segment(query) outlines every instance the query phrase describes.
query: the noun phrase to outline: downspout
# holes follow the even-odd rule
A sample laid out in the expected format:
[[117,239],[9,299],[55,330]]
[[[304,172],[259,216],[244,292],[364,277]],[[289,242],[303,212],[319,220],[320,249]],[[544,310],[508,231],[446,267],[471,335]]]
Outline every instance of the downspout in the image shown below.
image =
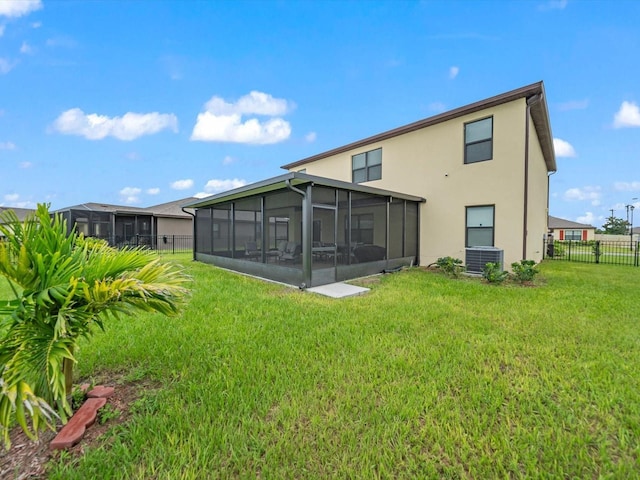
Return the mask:
[[306,192],[297,188],[292,185],[290,179],[286,179],[285,182],[286,187],[290,190],[303,196],[304,197],[306,197]]
[[297,188],[292,185],[290,179],[285,179],[285,186],[290,190],[301,195],[302,197],[302,250],[303,282],[300,286],[301,290],[307,288],[311,283],[311,243],[309,233],[310,221],[309,221],[311,213],[310,205],[308,205],[309,199],[307,192]]
[[524,194],[523,229],[523,239],[522,260],[527,259],[527,244],[528,222],[528,201],[529,179],[529,160],[530,116],[530,112],[531,106],[541,100],[541,95],[537,94],[527,99],[526,115],[525,122],[525,140],[524,163]]
[[557,170],[549,173],[548,172],[547,183],[547,206],[546,210],[547,218],[547,235],[549,232],[549,225],[548,221],[549,217],[549,207],[550,201],[549,203],[550,193],[550,177],[556,173],[557,173]]
[[196,256],[196,231],[197,225],[196,220],[196,216],[190,212],[189,212],[183,207],[181,207],[181,210],[185,213],[193,217],[193,239],[192,256],[192,260],[194,260],[195,262]]

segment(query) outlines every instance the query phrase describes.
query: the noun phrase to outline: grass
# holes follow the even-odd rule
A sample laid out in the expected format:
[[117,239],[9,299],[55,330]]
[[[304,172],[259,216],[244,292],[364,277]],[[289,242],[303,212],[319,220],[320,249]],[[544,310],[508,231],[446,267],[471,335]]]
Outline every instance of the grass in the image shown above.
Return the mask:
[[638,268],[556,262],[544,263],[538,288],[487,285],[475,279],[454,279],[417,269],[381,277],[364,296],[334,300],[245,277],[187,260],[182,260],[193,277],[193,296],[179,318],[149,315],[112,322],[80,351],[79,378],[119,371],[132,380],[150,378],[162,388],[147,392],[133,405],[134,419],[112,431],[103,446],[87,450],[79,460],[63,455],[51,468],[48,478],[155,478],[159,479],[240,478],[631,478],[640,476],[640,331],[637,318]]

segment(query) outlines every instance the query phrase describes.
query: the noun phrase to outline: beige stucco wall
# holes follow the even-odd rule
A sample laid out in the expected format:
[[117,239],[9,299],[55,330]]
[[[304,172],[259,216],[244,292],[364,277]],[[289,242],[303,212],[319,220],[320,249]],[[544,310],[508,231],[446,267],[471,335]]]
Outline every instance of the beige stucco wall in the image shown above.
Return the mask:
[[547,168],[544,158],[536,133],[532,118],[529,117],[530,134],[529,145],[528,204],[526,250],[526,259],[538,261],[542,260],[545,236],[548,231],[548,190],[549,184]]
[[[310,163],[294,169],[306,168],[306,173],[351,182],[351,156],[382,147],[382,180],[364,183],[371,186],[420,196],[427,199],[420,212],[420,264],[426,265],[443,256],[453,256],[465,260],[465,206],[495,205],[495,246],[505,250],[505,266],[522,259],[523,243],[524,195],[524,166],[526,99],[522,99],[461,117]],[[542,257],[542,240],[547,224],[547,173],[532,121],[530,127],[530,162],[527,258],[539,261]],[[464,123],[484,118],[493,115],[493,160],[464,165]]]
[[193,235],[193,224],[191,218],[186,219],[161,217],[157,219],[157,235]]

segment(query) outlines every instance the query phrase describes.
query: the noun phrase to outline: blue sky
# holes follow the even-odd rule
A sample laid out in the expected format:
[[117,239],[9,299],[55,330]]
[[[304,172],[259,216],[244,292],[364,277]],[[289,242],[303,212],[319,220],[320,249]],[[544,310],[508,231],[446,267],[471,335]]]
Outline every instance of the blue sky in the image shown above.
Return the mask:
[[90,1],[0,0],[0,206],[31,207],[46,201],[55,209],[90,201],[144,207],[199,194],[210,194],[284,173],[281,165],[540,80],[544,80],[557,154],[558,172],[551,177],[550,214],[600,226],[613,208],[617,217],[626,218],[624,204],[640,205],[640,1],[605,2],[560,0],[506,1],[252,1]]

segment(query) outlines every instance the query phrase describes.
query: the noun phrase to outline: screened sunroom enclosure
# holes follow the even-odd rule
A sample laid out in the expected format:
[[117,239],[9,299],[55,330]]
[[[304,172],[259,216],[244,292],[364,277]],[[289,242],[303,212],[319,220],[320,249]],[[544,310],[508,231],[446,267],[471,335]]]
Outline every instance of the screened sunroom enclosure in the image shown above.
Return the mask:
[[186,206],[196,209],[194,228],[195,243],[194,256],[197,260],[249,274],[302,287],[316,286],[359,277],[417,263],[418,254],[419,204],[422,198],[300,173],[290,173],[200,200]]

